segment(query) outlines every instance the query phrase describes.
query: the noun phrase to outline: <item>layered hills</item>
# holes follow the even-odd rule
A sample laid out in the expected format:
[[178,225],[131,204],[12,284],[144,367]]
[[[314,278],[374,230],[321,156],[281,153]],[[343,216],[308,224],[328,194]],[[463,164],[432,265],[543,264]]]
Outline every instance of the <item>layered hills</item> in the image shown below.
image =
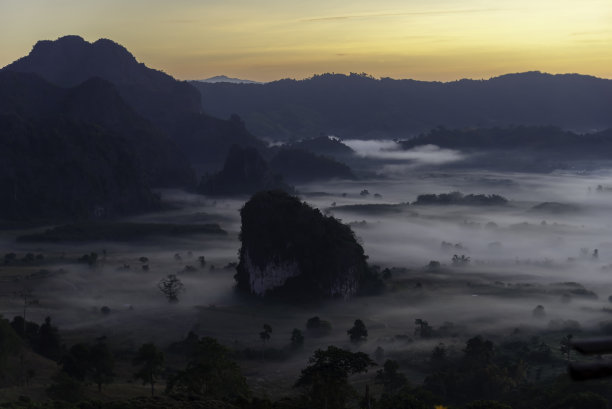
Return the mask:
[[554,75],[537,72],[504,75],[486,80],[463,80],[443,83],[385,78],[378,79],[362,74],[325,74],[302,80],[287,79],[261,84],[193,83],[201,91],[204,110],[214,115],[223,116],[236,112],[246,121],[249,130],[259,135],[277,139],[293,140],[323,133],[344,138],[392,139],[409,137],[440,126],[451,128],[479,127],[484,128],[517,125],[533,126],[548,125],[579,132],[584,132],[612,127],[612,80],[574,74]]
[[221,119],[202,113],[199,91],[187,82],[179,81],[160,71],[152,69],[141,63],[124,47],[108,39],[101,39],[91,43],[78,36],[65,36],[53,41],[46,40],[37,42],[29,54],[3,68],[3,71],[10,71],[36,74],[51,83],[63,87],[73,87],[93,77],[98,77],[113,84],[121,98],[139,115],[148,120],[171,138],[173,142],[189,159],[192,164],[205,165],[214,162],[221,162],[233,144],[257,146],[263,148],[264,144],[247,131],[241,121]]
[[249,133],[238,116],[225,120],[201,113],[199,93],[193,86],[139,63],[124,47],[109,40],[103,39],[90,43],[77,36],[67,36],[56,40],[38,42],[29,54],[0,70],[0,144],[2,148],[0,170],[1,219],[51,221],[116,217],[160,208],[159,198],[150,190],[154,187],[196,187],[195,167],[213,167],[224,159],[233,144],[262,147],[266,145]]

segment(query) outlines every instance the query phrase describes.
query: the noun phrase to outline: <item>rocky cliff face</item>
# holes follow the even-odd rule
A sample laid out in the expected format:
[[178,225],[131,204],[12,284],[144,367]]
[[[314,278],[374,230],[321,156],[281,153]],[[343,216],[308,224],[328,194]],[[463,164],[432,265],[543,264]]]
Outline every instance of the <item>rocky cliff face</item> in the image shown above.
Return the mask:
[[243,267],[248,271],[249,285],[251,292],[259,296],[264,296],[266,292],[285,285],[288,279],[299,276],[300,274],[300,268],[296,261],[273,261],[263,266],[262,268],[254,263],[247,250],[244,255],[243,260],[244,260]]
[[297,198],[282,191],[264,191],[254,195],[241,210],[242,221],[240,259],[235,278],[240,289],[261,296],[276,295],[284,297],[296,297],[321,298],[340,297],[347,298],[357,293],[361,282],[367,273],[366,257],[361,246],[357,242],[351,229],[332,217],[325,216]]

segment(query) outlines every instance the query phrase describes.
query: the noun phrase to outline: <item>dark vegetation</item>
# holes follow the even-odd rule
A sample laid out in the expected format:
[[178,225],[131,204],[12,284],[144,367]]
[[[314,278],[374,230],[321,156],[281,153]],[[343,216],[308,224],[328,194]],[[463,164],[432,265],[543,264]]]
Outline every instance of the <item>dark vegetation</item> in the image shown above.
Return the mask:
[[384,204],[363,204],[345,205],[333,206],[327,210],[334,211],[338,211],[360,213],[364,213],[373,215],[392,214],[396,214],[404,212],[409,209],[410,205],[408,203],[388,204]]
[[252,132],[278,139],[308,138],[321,133],[347,138],[373,138],[393,139],[428,131],[441,125],[450,128],[478,127],[482,128],[505,127],[512,125],[550,125],[583,131],[612,128],[612,120],[606,107],[612,105],[612,81],[593,77],[573,74],[553,75],[535,72],[504,75],[486,80],[463,80],[445,83],[385,78],[375,79],[364,74],[321,74],[305,80],[286,79],[263,84],[193,83],[201,92],[204,110],[218,116],[225,117],[234,112],[243,117]]
[[162,279],[158,283],[158,289],[160,290],[170,303],[175,303],[179,301],[178,295],[185,290],[184,284],[182,282],[175,274],[169,274],[168,276]]
[[296,142],[292,142],[288,146],[293,149],[300,149],[312,152],[320,155],[324,155],[336,158],[349,156],[355,152],[351,148],[344,144],[338,139],[324,135],[319,136],[314,138],[302,139]]
[[[64,344],[60,331],[52,325],[50,317],[41,325],[15,317],[12,322],[0,318],[0,373],[3,386],[29,382],[38,376],[31,358],[19,360],[18,356],[35,353],[58,364],[45,394],[54,401],[37,402],[25,397],[13,402],[3,402],[0,407],[11,408],[64,408],[68,409],[97,408],[105,409],[167,407],[242,409],[259,408],[263,409],[316,408],[341,409],[352,407],[379,409],[447,407],[465,409],[525,409],[537,407],[553,409],[582,408],[605,409],[612,397],[606,381],[594,381],[580,384],[572,383],[564,376],[543,376],[552,368],[563,367],[569,357],[569,342],[571,335],[559,336],[558,354],[540,338],[514,335],[496,343],[480,335],[465,339],[460,350],[447,348],[443,343],[409,361],[395,353],[400,360],[388,358],[378,364],[367,353],[350,351],[333,345],[315,350],[295,380],[293,392],[274,399],[258,396],[252,391],[242,371],[240,361],[247,357],[209,337],[200,337],[191,331],[183,340],[163,349],[150,342],[143,344],[129,352],[113,346],[112,338],[100,337],[90,342],[79,342],[69,346]],[[143,397],[109,399],[100,394],[127,375],[150,387],[142,392]],[[415,337],[437,339],[445,329],[435,330],[424,320],[417,320]],[[349,333],[354,341],[363,341],[368,332],[361,320],[356,320]],[[296,353],[306,337],[313,336],[294,329],[291,339],[292,348],[287,354]],[[407,367],[425,374],[422,385],[412,385],[404,371]],[[317,316],[307,321],[310,327],[321,321]],[[264,333],[270,335],[272,328],[264,324]]]
[[306,323],[306,327],[309,334],[313,336],[322,336],[327,334],[331,331],[332,327],[330,321],[322,320],[319,316],[315,316],[308,319]]
[[441,127],[435,128],[417,137],[400,142],[405,149],[421,145],[431,144],[446,148],[466,150],[505,151],[513,151],[526,153],[543,151],[562,156],[583,156],[588,153],[593,157],[603,157],[611,148],[611,140],[605,136],[610,132],[600,132],[582,135],[552,126],[506,126],[508,127],[489,128],[454,129]]
[[255,194],[241,209],[242,226],[240,236],[242,244],[236,277],[238,288],[248,292],[256,291],[251,284],[252,276],[275,266],[287,264],[296,266],[298,275],[289,276],[279,284],[265,289],[260,295],[272,289],[278,294],[293,297],[345,297],[355,294],[368,273],[368,268],[363,248],[357,242],[351,229],[333,217],[325,216],[318,210],[312,208],[298,199],[282,191],[265,191]]
[[438,194],[429,194],[419,195],[413,205],[455,205],[478,206],[496,206],[505,205],[509,202],[507,199],[499,195],[494,194],[490,195],[478,194],[472,194],[464,195],[460,192],[456,191],[455,192]]
[[146,238],[164,236],[177,236],[197,234],[210,234],[223,235],[227,233],[216,224],[183,224],[116,222],[82,222],[59,226],[41,232],[18,237],[18,241],[31,242],[69,242],[92,241],[132,241]]
[[496,169],[521,171],[548,172],[558,169],[571,168],[571,162],[580,162],[580,166],[593,168],[597,161],[606,161],[612,151],[612,141],[609,130],[581,134],[552,126],[518,126],[494,127],[481,127],[462,129],[454,129],[439,127],[429,130],[414,138],[399,142],[405,150],[418,146],[431,144],[442,148],[455,149],[468,154],[462,161],[456,162],[453,166],[487,169]]
[[544,212],[553,214],[557,214],[574,213],[580,211],[580,207],[576,205],[572,204],[553,202],[544,202],[539,204],[532,207],[531,210],[538,212]]

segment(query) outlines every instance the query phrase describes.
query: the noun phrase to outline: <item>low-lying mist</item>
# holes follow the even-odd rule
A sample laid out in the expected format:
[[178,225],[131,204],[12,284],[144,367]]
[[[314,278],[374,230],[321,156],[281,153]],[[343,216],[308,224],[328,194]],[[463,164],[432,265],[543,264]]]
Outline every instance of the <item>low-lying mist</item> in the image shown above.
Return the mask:
[[[240,221],[239,210],[248,198],[218,199],[175,191],[161,191],[162,198],[177,210],[135,217],[129,221],[172,223],[218,223],[228,234],[224,237],[203,235],[150,239],[127,243],[106,242],[37,244],[16,242],[10,238],[16,232],[4,232],[5,252],[45,254],[45,261],[38,267],[18,268],[2,266],[2,312],[7,318],[22,313],[23,300],[14,295],[27,287],[39,304],[28,307],[28,318],[41,322],[48,314],[70,340],[103,335],[120,339],[127,346],[151,340],[166,345],[183,338],[189,331],[212,336],[237,348],[259,348],[261,326],[267,322],[275,329],[269,347],[286,347],[293,327],[303,329],[308,318],[316,315],[331,322],[333,330],[324,337],[306,337],[305,350],[274,370],[294,375],[312,350],[332,344],[354,348],[345,332],[357,318],[363,319],[369,330],[368,341],[358,347],[371,354],[379,346],[390,352],[409,348],[429,351],[442,338],[447,345],[461,345],[456,334],[485,334],[498,337],[518,333],[560,333],[564,331],[599,331],[611,318],[608,298],[612,293],[612,203],[612,195],[603,187],[612,185],[611,172],[541,174],[415,171],[409,176],[352,181],[335,181],[297,186],[301,199],[352,226],[372,264],[392,272],[384,294],[341,301],[331,301],[292,306],[239,295],[234,288],[234,264],[238,261]],[[413,205],[419,195],[455,192],[466,194],[500,195],[509,200],[505,205]],[[175,273],[186,286],[177,303],[169,303],[156,286],[160,279]],[[418,318],[427,320],[441,338],[434,340],[414,340],[414,321]],[[96,252],[99,258],[95,266],[77,261],[81,255]],[[47,276],[23,278],[41,269],[51,271]],[[545,313],[533,315],[538,304]],[[105,305],[111,312],[100,312]]]

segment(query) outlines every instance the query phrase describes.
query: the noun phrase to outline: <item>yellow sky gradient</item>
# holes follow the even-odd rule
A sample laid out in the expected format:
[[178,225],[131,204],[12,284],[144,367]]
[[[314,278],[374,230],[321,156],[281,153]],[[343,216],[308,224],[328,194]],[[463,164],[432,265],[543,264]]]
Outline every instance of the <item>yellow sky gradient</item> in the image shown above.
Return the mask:
[[283,0],[0,0],[0,67],[28,53],[37,40],[76,34],[91,42],[104,36],[122,44],[142,62],[153,68],[160,69],[180,79],[201,79],[220,74],[263,81],[289,77],[302,78],[325,72],[365,72],[378,77],[408,78],[446,81],[464,78],[487,78],[504,73],[537,70],[554,73],[574,72],[612,79],[612,0],[385,0],[373,1],[315,0],[305,1]]

